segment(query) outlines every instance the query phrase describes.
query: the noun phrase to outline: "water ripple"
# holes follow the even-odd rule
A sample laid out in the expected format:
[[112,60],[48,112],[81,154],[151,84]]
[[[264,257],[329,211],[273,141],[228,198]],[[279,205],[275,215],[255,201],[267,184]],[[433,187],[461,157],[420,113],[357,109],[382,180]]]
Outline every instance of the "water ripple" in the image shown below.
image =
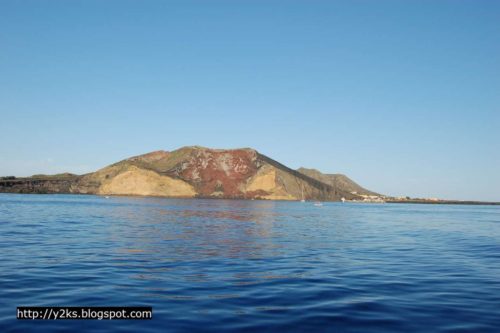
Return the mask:
[[[54,195],[20,195],[0,194],[0,325],[2,332],[52,331],[56,332],[79,331],[106,332],[113,330],[128,332],[333,332],[496,332],[500,326],[500,265],[500,211],[497,207],[477,206],[324,204],[321,210],[309,203],[260,201],[188,200],[149,198]],[[155,317],[150,321],[16,321],[14,308],[27,305],[51,306],[153,306]]]

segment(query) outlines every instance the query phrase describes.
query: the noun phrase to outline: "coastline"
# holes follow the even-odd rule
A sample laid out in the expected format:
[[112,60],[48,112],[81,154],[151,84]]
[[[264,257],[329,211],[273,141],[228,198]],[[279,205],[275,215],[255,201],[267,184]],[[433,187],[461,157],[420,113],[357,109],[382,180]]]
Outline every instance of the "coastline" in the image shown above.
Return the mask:
[[465,200],[467,201],[455,200],[432,200],[420,199],[398,200],[389,200],[384,201],[387,203],[406,204],[404,203],[411,204],[429,204],[440,205],[438,204],[445,205],[483,205],[496,206],[500,206],[500,202],[477,201]]
[[[198,199],[221,200],[233,200],[256,201],[267,201],[290,202],[300,202],[300,200],[291,200],[275,199],[257,198],[227,197],[196,196],[192,197],[174,196],[144,195],[120,194],[110,194],[106,195],[102,194],[88,193],[60,192],[38,192],[34,191],[30,192],[2,191],[0,189],[0,194],[38,195],[85,195],[103,197],[103,198],[110,197],[125,197],[148,198],[180,199]],[[426,204],[431,205],[455,205],[500,206],[500,202],[477,201],[467,200],[463,201],[457,200],[429,200],[421,199],[395,200],[388,199],[382,202],[376,201],[347,201],[344,203],[365,204],[383,204],[387,203],[392,204],[419,204],[424,205]],[[342,203],[342,201],[317,201],[322,202]],[[307,200],[306,203],[312,203],[317,202],[314,200]]]

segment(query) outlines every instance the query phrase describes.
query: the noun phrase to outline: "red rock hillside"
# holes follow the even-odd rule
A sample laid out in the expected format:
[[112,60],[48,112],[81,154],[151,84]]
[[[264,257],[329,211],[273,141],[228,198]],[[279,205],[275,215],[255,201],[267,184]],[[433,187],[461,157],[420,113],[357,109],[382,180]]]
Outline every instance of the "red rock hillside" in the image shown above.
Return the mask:
[[[229,150],[213,149],[195,146],[182,148],[171,152],[157,151],[127,159],[86,175],[69,177],[64,178],[64,186],[57,187],[58,178],[50,178],[50,187],[45,188],[43,178],[37,184],[37,192],[78,193],[108,195],[135,195],[179,197],[224,198],[291,200],[315,200],[336,201],[342,199],[355,199],[359,196],[346,189],[332,185],[291,169],[250,148]],[[18,188],[25,192],[30,192],[26,181],[17,183],[11,181],[11,189]],[[0,191],[9,192],[8,188],[0,184]]]

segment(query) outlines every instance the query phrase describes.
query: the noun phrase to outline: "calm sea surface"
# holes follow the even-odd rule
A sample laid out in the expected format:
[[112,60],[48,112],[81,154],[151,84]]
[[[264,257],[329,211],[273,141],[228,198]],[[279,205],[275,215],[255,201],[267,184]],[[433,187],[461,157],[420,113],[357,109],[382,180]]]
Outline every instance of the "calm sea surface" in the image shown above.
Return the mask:
[[[56,331],[129,332],[494,332],[500,332],[500,207],[481,206],[325,203],[322,207],[297,202],[199,200],[63,195],[32,195],[0,194],[0,332]],[[142,321],[16,321],[16,306],[153,306],[153,319]]]

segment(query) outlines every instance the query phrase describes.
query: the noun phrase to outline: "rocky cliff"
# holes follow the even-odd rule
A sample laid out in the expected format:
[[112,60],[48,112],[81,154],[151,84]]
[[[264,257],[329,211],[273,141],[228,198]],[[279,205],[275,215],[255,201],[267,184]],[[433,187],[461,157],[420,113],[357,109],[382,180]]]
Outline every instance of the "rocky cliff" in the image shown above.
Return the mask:
[[38,175],[26,178],[6,177],[0,177],[0,192],[17,193],[71,193],[71,188],[80,177],[76,175],[66,176],[61,176],[57,175],[53,176]]
[[70,193],[112,195],[144,195],[148,196],[218,198],[240,199],[309,200],[337,201],[343,197],[347,199],[356,199],[359,195],[351,193],[351,188],[343,186],[338,182],[330,182],[312,173],[293,170],[276,161],[249,148],[229,150],[210,149],[196,146],[182,148],[171,152],[157,151],[123,160],[92,173],[80,176],[66,174],[62,176],[44,176],[0,180],[0,192],[43,193]]

